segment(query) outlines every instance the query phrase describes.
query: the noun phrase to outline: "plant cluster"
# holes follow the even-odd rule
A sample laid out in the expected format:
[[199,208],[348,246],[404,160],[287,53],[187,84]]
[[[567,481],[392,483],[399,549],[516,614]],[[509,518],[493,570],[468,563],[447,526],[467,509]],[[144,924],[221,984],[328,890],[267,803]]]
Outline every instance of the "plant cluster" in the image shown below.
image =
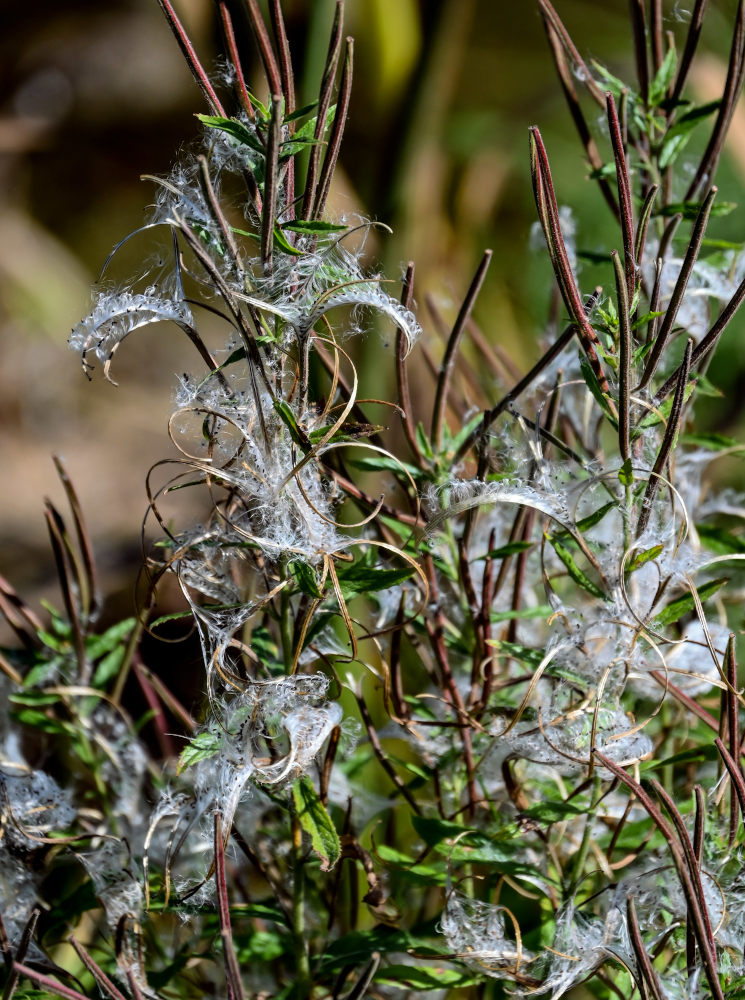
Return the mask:
[[[684,95],[708,3],[697,0],[682,40],[664,31],[662,0],[629,4],[637,79],[631,86],[581,57],[550,0],[537,0],[560,83],[594,180],[617,224],[618,246],[600,257],[604,285],[584,290],[540,130],[529,130],[530,167],[538,219],[556,282],[540,360],[514,379],[471,315],[492,256],[486,252],[452,324],[429,302],[432,324],[446,345],[433,377],[430,419],[416,422],[406,360],[422,332],[414,311],[414,265],[397,286],[370,271],[364,250],[371,222],[325,217],[348,108],[354,58],[338,2],[318,101],[299,108],[281,4],[271,0],[268,26],[255,0],[245,2],[268,83],[268,100],[249,92],[228,0],[218,2],[230,74],[219,86],[206,73],[169,0],[158,0],[206,101],[200,144],[156,185],[152,214],[131,239],[163,239],[165,260],[122,288],[105,283],[69,340],[88,372],[98,359],[107,378],[121,341],[144,325],[169,320],[190,338],[201,366],[179,381],[168,431],[176,452],[148,476],[149,515],[162,535],[144,566],[145,586],[137,616],[102,630],[94,562],[78,499],[60,462],[73,528],[51,504],[46,513],[65,604],[45,622],[3,581],[0,608],[20,641],[0,658],[10,713],[0,721],[0,944],[5,960],[3,997],[126,997],[387,998],[437,989],[440,995],[562,997],[584,982],[592,996],[672,1000],[745,996],[745,778],[735,631],[743,592],[743,497],[711,485],[710,465],[745,446],[695,428],[694,406],[716,390],[705,374],[713,352],[745,296],[743,247],[711,237],[710,220],[726,211],[712,182],[745,73],[745,5],[737,4],[725,91],[719,101],[697,107]],[[163,629],[155,588],[167,576],[178,581],[204,656],[203,704],[185,707],[141,651],[143,636]],[[361,398],[353,337],[368,324],[394,336],[395,399]],[[206,517],[184,526],[167,509],[183,488],[204,493]],[[128,693],[136,682],[150,710],[134,720]]]

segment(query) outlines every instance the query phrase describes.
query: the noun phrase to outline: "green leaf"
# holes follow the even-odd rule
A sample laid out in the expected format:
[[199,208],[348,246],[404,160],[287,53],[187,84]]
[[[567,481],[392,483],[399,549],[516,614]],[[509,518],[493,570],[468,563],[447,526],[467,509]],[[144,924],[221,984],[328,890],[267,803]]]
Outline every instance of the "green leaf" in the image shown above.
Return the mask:
[[292,256],[303,256],[303,251],[299,250],[289,243],[279,226],[275,225],[273,234],[275,247]]
[[539,878],[546,882],[552,882],[552,878],[541,872],[539,865],[531,865],[520,859],[524,858],[524,834],[516,827],[514,839],[498,841],[482,837],[478,840],[469,838],[459,841],[453,848],[443,845],[436,846],[435,850],[446,856],[452,864],[475,864],[493,867],[497,872],[517,876],[525,875],[534,878]]
[[[232,352],[227,359],[213,370],[209,371],[205,377],[201,381],[197,387],[200,388],[212,378],[216,373],[221,371],[230,365],[247,358],[245,347],[240,347]],[[240,234],[241,230],[233,230]],[[246,233],[245,235],[252,235]]]
[[101,659],[97,666],[93,675],[92,682],[94,687],[102,688],[118,674],[124,660],[127,648],[123,645],[113,650]]
[[648,94],[648,104],[653,107],[659,106],[665,99],[675,74],[677,63],[677,56],[675,48],[669,48],[654,78],[649,87]]
[[[331,442],[346,441],[355,441],[372,436],[386,430],[385,425],[377,425],[352,421],[346,421],[343,426],[343,430],[337,430],[330,439]],[[309,441],[314,445],[327,435],[333,425],[328,424],[321,427],[317,427],[308,434]],[[369,467],[377,470],[388,466],[382,464],[374,464]],[[404,467],[419,474],[419,470],[402,462]],[[396,471],[401,471],[401,467],[396,465]],[[396,464],[391,461],[391,465]]]
[[416,832],[430,848],[447,841],[464,834],[464,832],[473,833],[477,832],[460,823],[425,817],[412,814],[411,818],[412,824]]
[[475,561],[488,558],[494,560],[500,560],[529,549],[533,547],[535,543],[527,541],[515,541],[495,549],[491,550],[483,556],[478,557]]
[[[62,666],[64,662],[64,657],[52,657],[49,659],[42,659],[33,665],[23,679],[23,684],[24,688],[32,688],[43,683],[49,677],[55,674]],[[41,653],[43,657],[43,651]]]
[[293,410],[286,401],[279,399],[275,399],[273,406],[280,418],[287,428],[294,443],[301,447],[304,451],[309,449],[309,442],[305,434],[298,425],[296,417]]
[[445,885],[447,881],[447,872],[444,864],[439,861],[439,866],[418,863],[412,858],[399,851],[381,843],[376,849],[378,857],[396,871],[398,879],[404,882],[431,887],[435,885]]
[[270,669],[274,668],[275,673],[277,669],[284,670],[284,665],[280,656],[279,648],[277,643],[267,628],[263,625],[259,625],[252,630],[250,640],[250,648],[261,660]]
[[69,639],[61,639],[57,636],[43,629],[38,629],[36,635],[45,646],[55,652],[62,653],[69,651]]
[[230,226],[230,230],[235,234],[243,237],[252,239],[253,240],[260,241],[260,234],[242,229],[234,226]]
[[340,970],[345,967],[364,964],[376,952],[382,954],[414,951],[418,953],[429,952],[434,955],[446,953],[446,949],[434,947],[425,939],[407,930],[381,925],[365,930],[348,933],[330,943],[321,961],[320,970],[325,974]]
[[689,433],[680,436],[679,440],[681,444],[704,448],[714,451],[720,451],[738,446],[738,442],[732,437],[714,432],[705,433],[701,432]]
[[605,89],[612,91],[614,97],[619,98],[623,92],[627,92],[629,102],[636,102],[637,98],[635,94],[629,90],[628,85],[612,74],[600,63],[593,59],[591,62],[592,67],[602,79],[605,85]]
[[[592,170],[588,176],[591,179],[615,179],[616,175],[616,169],[614,161],[601,164],[601,166]],[[601,263],[607,263],[608,259],[608,254],[595,251],[578,251],[578,255],[590,259],[594,262]]]
[[617,422],[609,409],[607,397],[603,392],[593,369],[584,354],[580,354],[579,358],[581,373],[588,388],[606,416],[614,427],[617,427]]
[[270,117],[270,112],[268,107],[250,92],[247,93],[251,104],[254,109],[259,112],[259,117],[265,121],[268,121]]
[[[297,129],[293,136],[293,140],[313,140],[315,136],[316,130],[317,116],[314,116]],[[329,129],[333,122],[336,110],[336,104],[332,104],[328,109],[324,126],[324,134]]]
[[[583,518],[576,522],[576,529],[579,534],[583,534],[602,521],[603,519],[610,511],[618,508],[618,504],[614,501],[610,501]],[[569,544],[577,545],[576,540],[565,528],[557,531],[553,532],[553,538],[558,539]]]
[[619,470],[618,477],[621,484],[626,487],[633,486],[634,480],[631,459],[629,456],[625,460]]
[[664,548],[663,544],[659,544],[647,549],[637,552],[627,565],[627,572],[630,573],[639,568],[648,562],[655,559],[660,555]]
[[530,807],[521,815],[534,819],[541,823],[550,824],[562,821],[572,816],[582,815],[587,812],[587,808],[578,806],[568,802],[560,801],[541,801]]
[[70,736],[74,736],[74,729],[70,724],[49,716],[45,713],[39,710],[31,708],[24,708],[24,709],[11,713],[17,722],[34,728],[51,735],[57,735],[64,734]]
[[[702,202],[687,201],[685,202],[676,202],[661,206],[654,214],[658,216],[668,217],[680,214],[686,220],[696,220],[702,206]],[[737,208],[737,203],[731,202],[714,203],[711,207],[710,215],[712,218],[719,217],[723,217],[728,215]]]
[[[667,418],[672,410],[673,397],[671,395],[656,408],[658,412],[652,413],[640,420],[636,426],[631,436],[632,442],[642,435],[645,429],[655,426],[661,422],[661,417]],[[695,379],[690,380],[686,387],[684,395],[684,401],[687,402],[697,387],[697,381],[702,377],[698,373]]]
[[283,163],[293,156],[297,155],[302,150],[311,146],[323,144],[323,140],[319,140],[312,138],[308,138],[297,140],[294,138],[290,138],[281,143],[281,150],[279,158],[280,163]]
[[706,396],[712,398],[724,398],[724,393],[716,386],[703,374],[697,372],[692,384],[698,396]]
[[196,116],[203,125],[225,132],[242,145],[244,145],[265,156],[265,147],[251,130],[239,121],[222,117],[197,114]]
[[104,654],[110,652],[118,645],[128,638],[136,623],[136,618],[130,617],[115,624],[100,635],[90,637],[86,642],[86,654],[94,661]]
[[676,120],[666,134],[659,155],[659,167],[663,170],[673,164],[688,142],[695,127],[702,121],[718,109],[721,104],[718,100],[692,109]]
[[482,981],[483,975],[440,966],[429,967],[406,965],[392,965],[379,968],[374,977],[374,981],[407,990],[425,991],[462,988],[474,985]]
[[292,944],[287,932],[283,934],[276,931],[259,930],[255,931],[246,938],[238,941],[237,953],[238,961],[245,966],[255,963],[265,964],[274,961],[282,956]]
[[157,619],[150,623],[148,627],[152,630],[161,625],[171,621],[184,620],[188,619],[193,621],[193,613],[190,611],[184,611],[180,612],[174,612],[158,617]]
[[719,752],[713,744],[702,745],[683,751],[662,760],[649,760],[641,763],[641,767],[643,771],[652,770],[659,770],[669,765],[707,761],[712,762],[720,762]]
[[[676,622],[685,614],[693,610],[695,606],[694,599],[690,592],[668,604],[664,610],[657,615],[654,621],[654,627],[658,629],[666,625]],[[720,578],[709,582],[697,588],[699,599],[703,602],[714,594],[728,582],[728,578]]]
[[197,762],[216,756],[220,751],[221,738],[216,734],[208,731],[203,731],[195,736],[186,746],[179,756],[177,770],[179,774]]
[[417,444],[423,456],[431,460],[434,460],[434,451],[422,423],[418,421],[415,431],[415,436]]
[[745,539],[721,528],[708,525],[696,525],[696,530],[703,545],[709,550],[719,554],[729,555],[745,553]]
[[323,235],[334,232],[339,232],[347,230],[348,226],[344,224],[337,224],[323,221],[303,220],[296,220],[289,222],[283,223],[281,229],[288,230],[297,233],[307,235]]
[[465,424],[453,438],[449,445],[449,450],[456,454],[462,444],[470,435],[476,427],[483,423],[483,414],[478,413],[468,421]]
[[399,569],[384,569],[371,567],[359,560],[351,564],[342,564],[338,570],[338,577],[345,600],[361,593],[373,593],[399,585],[412,576],[415,571],[411,566],[406,566]]
[[295,808],[300,825],[311,838],[312,848],[321,860],[321,871],[330,871],[341,857],[341,844],[335,827],[311,780],[305,776],[294,782],[292,789]]
[[493,623],[524,619],[549,618],[553,610],[549,605],[540,605],[533,608],[521,609],[516,611],[512,610],[499,612],[492,612],[489,620]]
[[27,706],[48,706],[59,702],[61,696],[57,693],[49,693],[42,691],[30,691],[19,693],[11,694],[8,700],[12,703]]
[[533,667],[537,667],[541,663],[545,656],[545,649],[525,646],[520,644],[503,640],[487,640],[489,645],[516,659]]
[[562,545],[557,539],[548,536],[548,539],[557,555],[566,568],[570,576],[580,587],[593,596],[602,600],[607,601],[611,599],[580,569],[569,550]]
[[319,587],[316,573],[312,566],[303,560],[299,559],[295,559],[289,565],[289,569],[298,588],[305,595],[315,599],[323,599],[323,593]]
[[288,124],[304,117],[312,111],[315,110],[318,104],[318,100],[315,100],[310,103],[300,108],[285,116],[283,120],[283,124]]
[[[663,316],[666,310],[656,310],[658,311],[647,312],[636,319],[632,326],[632,330],[635,331],[639,328],[647,324],[653,319]],[[644,357],[651,349],[652,344],[642,344],[634,350],[633,356],[633,360],[636,361]]]
[[389,455],[378,453],[351,457],[346,460],[346,464],[355,468],[365,471],[388,471],[403,476],[404,470],[415,479],[421,475],[421,470],[410,464],[396,459]]

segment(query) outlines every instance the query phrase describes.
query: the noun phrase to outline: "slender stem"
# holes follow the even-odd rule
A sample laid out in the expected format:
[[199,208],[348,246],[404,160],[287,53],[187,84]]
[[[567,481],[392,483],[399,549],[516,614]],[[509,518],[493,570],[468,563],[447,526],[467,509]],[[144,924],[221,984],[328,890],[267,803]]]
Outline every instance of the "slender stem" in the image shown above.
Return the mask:
[[660,478],[670,455],[679,428],[691,364],[692,352],[692,340],[688,339],[684,359],[679,371],[675,394],[665,433],[652,470],[650,474],[642,502],[642,509],[637,523],[636,534],[637,539],[641,536],[646,528],[650,518],[652,505],[660,484]]
[[243,0],[255,35],[271,94],[284,94],[280,70],[261,11],[256,0]]
[[690,21],[685,44],[680,60],[671,96],[671,102],[674,106],[679,100],[688,75],[699,40],[705,12],[709,0],[696,0]]
[[438,379],[432,417],[431,436],[434,445],[437,450],[441,448],[445,410],[449,386],[459,345],[469,317],[484,281],[492,256],[492,250],[486,250],[459,311],[447,344]]
[[273,254],[274,232],[278,195],[278,171],[281,130],[282,100],[281,95],[274,93],[271,102],[271,114],[265,160],[265,173],[261,228],[261,258],[265,274],[271,274],[273,267]]
[[302,844],[302,829],[297,815],[292,797],[290,797],[292,836],[293,870],[292,921],[292,930],[296,960],[296,972],[295,997],[299,1000],[304,1000],[311,997],[313,988],[308,947],[305,930],[305,862]]
[[646,21],[644,5],[644,0],[629,0],[629,4],[637,74],[639,85],[639,91],[643,101],[647,102],[649,87],[649,74],[646,49]]
[[215,116],[226,117],[226,113],[208,77],[184,28],[176,14],[170,0],[157,0],[178,43],[195,80]]
[[634,255],[634,226],[631,187],[624,147],[624,140],[612,92],[606,92],[606,106],[616,170],[620,215],[624,252],[624,266],[626,279],[628,304],[632,303],[636,282],[636,263]]
[[[484,422],[475,428],[468,437],[464,440],[456,453],[453,460],[455,464],[461,461],[472,447],[501,414],[509,408],[511,403],[523,393],[536,379],[540,374],[568,345],[577,332],[577,326],[572,322],[564,330],[551,347],[518,383],[490,410],[485,413]],[[586,298],[583,308],[587,314],[591,313],[599,298],[602,290],[598,287],[591,295]]]
[[331,183],[336,167],[350,102],[353,72],[354,42],[349,36],[346,40],[345,56],[338,98],[333,122],[312,213],[312,218],[317,219],[322,218],[330,191]]
[[629,459],[630,437],[630,372],[633,343],[629,313],[629,301],[625,274],[619,258],[618,252],[614,250],[612,256],[615,272],[619,322],[619,362],[618,385],[618,407],[619,415],[618,426],[620,455],[624,464]]
[[326,121],[331,99],[342,43],[343,13],[343,0],[337,0],[334,18],[323,76],[320,89],[314,137],[316,144],[311,147],[303,199],[302,216],[304,220],[311,219],[316,198],[322,146],[321,145],[326,129]]
[[[420,468],[424,466],[423,457],[416,438],[416,428],[411,397],[406,359],[406,345],[402,330],[397,329],[396,353],[396,367],[399,404],[403,412],[403,422],[404,432],[408,445]],[[413,302],[413,293],[415,268],[414,261],[409,261],[402,288],[401,303],[405,308],[411,309]]]
[[684,197],[685,201],[693,200],[703,185],[709,182],[715,172],[741,88],[745,71],[745,0],[739,0],[736,16],[726,81],[717,116],[709,142]]
[[658,366],[670,336],[692,272],[698,256],[707,226],[713,202],[718,188],[712,187],[700,209],[695,222],[686,254],[659,332],[639,383],[638,390],[645,388],[651,380]]

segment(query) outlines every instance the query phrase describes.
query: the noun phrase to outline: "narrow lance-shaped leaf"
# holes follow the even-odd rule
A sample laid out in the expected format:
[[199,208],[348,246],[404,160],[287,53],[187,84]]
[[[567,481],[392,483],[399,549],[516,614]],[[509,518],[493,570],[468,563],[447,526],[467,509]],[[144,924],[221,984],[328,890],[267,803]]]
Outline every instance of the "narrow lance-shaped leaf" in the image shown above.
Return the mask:
[[293,784],[292,790],[294,805],[298,820],[302,828],[310,837],[313,849],[320,859],[322,871],[330,871],[341,857],[341,844],[335,827],[312,782],[306,777],[302,777]]

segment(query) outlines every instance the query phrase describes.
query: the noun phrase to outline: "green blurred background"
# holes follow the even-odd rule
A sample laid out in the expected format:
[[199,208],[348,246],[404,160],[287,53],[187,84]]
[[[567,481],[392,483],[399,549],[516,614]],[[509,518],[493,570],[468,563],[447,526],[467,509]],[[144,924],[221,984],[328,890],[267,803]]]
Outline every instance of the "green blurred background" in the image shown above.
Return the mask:
[[[108,591],[128,600],[140,556],[139,529],[145,506],[144,478],[151,463],[170,453],[165,430],[176,374],[195,360],[179,334],[161,325],[135,334],[116,358],[117,390],[96,371],[90,384],[65,344],[71,326],[89,310],[89,288],[113,243],[140,225],[153,189],[139,175],[167,172],[179,148],[198,135],[193,113],[205,109],[155,0],[41,0],[29,5],[4,0],[0,60],[0,467],[3,482],[0,521],[0,570],[28,593],[49,593],[53,571],[42,516],[42,496],[60,497],[50,455],[63,454],[88,516]],[[527,161],[527,127],[539,123],[550,152],[561,202],[574,208],[580,248],[605,252],[618,243],[607,210],[586,175],[583,157],[558,86],[539,14],[532,0],[347,0],[346,28],[355,38],[355,79],[350,118],[330,210],[334,214],[357,212],[393,226],[394,236],[377,237],[370,245],[370,262],[396,278],[409,258],[417,260],[417,300],[430,292],[447,316],[452,315],[485,246],[494,248],[494,260],[475,315],[488,336],[521,368],[531,359],[547,311],[550,282],[545,257],[530,247],[534,212]],[[556,6],[583,53],[604,63],[618,76],[632,77],[632,60],[626,0],[557,0]],[[315,97],[334,6],[333,0],[287,0],[284,6],[303,103]],[[712,1],[691,86],[698,100],[711,100],[723,76],[735,1]],[[733,430],[744,398],[741,322],[734,324],[711,374],[730,389],[730,402],[707,417],[721,430]],[[212,0],[181,0],[176,4],[206,66],[214,66],[220,49]],[[745,112],[740,107],[719,176],[722,200],[740,200],[745,177]],[[666,26],[682,42],[690,1],[665,4]],[[253,40],[245,25],[239,25],[248,76],[263,97]],[[716,236],[744,240],[742,208],[717,224]],[[131,244],[116,275],[122,278],[150,248],[145,237]],[[428,392],[424,376],[415,380],[422,413]],[[380,355],[363,346],[363,366]]]

